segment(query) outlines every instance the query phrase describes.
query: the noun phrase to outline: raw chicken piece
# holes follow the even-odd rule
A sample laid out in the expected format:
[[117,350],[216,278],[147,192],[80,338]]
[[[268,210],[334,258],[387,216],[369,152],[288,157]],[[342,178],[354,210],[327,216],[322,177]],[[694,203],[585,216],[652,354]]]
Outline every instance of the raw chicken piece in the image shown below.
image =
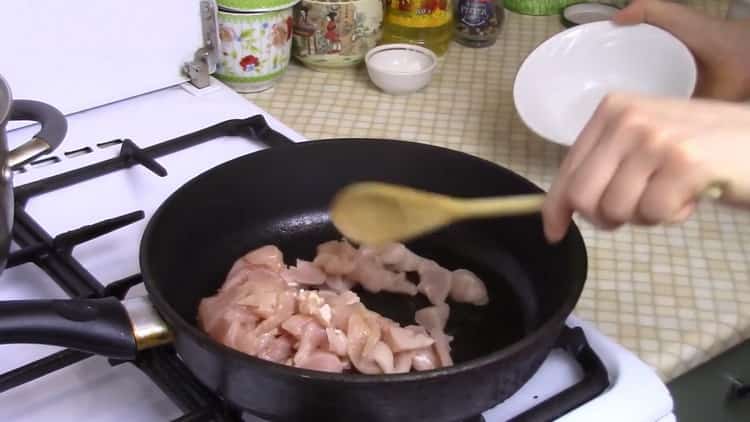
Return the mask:
[[241,257],[234,262],[228,273],[226,277],[226,281],[222,287],[232,287],[228,285],[233,278],[237,275],[244,270],[248,269],[248,265],[245,262]]
[[263,291],[251,294],[242,299],[237,302],[238,304],[246,306],[250,309],[257,315],[262,318],[269,318],[275,314],[278,304],[279,296],[283,294],[275,291]]
[[375,253],[379,258],[382,263],[397,271],[404,272],[417,271],[420,265],[425,259],[414,253],[401,243],[392,243],[376,248]]
[[224,313],[223,318],[230,321],[238,321],[242,323],[247,327],[254,328],[257,324],[259,320],[259,316],[246,306],[238,305],[233,305],[228,307]]
[[377,320],[381,330],[383,331],[395,325],[395,326],[399,326],[397,322],[386,317],[379,314]]
[[415,284],[408,280],[405,273],[399,273],[391,279],[390,286],[387,286],[384,290],[395,293],[402,293],[410,296],[414,296],[418,293],[418,289]]
[[486,305],[489,301],[487,290],[485,284],[471,271],[464,269],[459,269],[452,272],[452,284],[450,294],[451,299],[457,302],[468,303],[480,306]]
[[262,346],[260,348],[257,352],[257,356],[260,358],[278,363],[283,363],[292,356],[293,341],[290,337],[283,335],[273,338]]
[[360,283],[365,290],[372,293],[377,293],[390,286],[396,274],[386,269],[372,258],[360,257],[356,262],[356,268],[347,276],[352,280]]
[[360,303],[353,303],[355,304],[341,305],[334,305],[332,308],[332,316],[331,325],[335,328],[348,331],[348,327],[349,321],[351,315],[356,312],[364,309],[364,306]]
[[[197,318],[200,327],[210,335],[215,338],[217,338],[211,333],[218,327],[216,326],[223,323],[225,313],[231,305],[231,297],[224,295],[217,295],[215,296],[203,298],[199,304]],[[221,331],[226,331],[228,326]]]
[[339,294],[329,296],[325,298],[326,302],[327,303],[332,306],[345,305],[355,304],[360,302],[359,296],[355,293],[350,291],[346,291]]
[[393,373],[394,369],[394,356],[392,351],[383,341],[378,341],[373,349],[372,358],[378,365],[383,372],[387,374],[389,373]]
[[407,294],[412,296],[417,294],[417,287],[407,279],[405,273],[396,273],[391,271],[386,268],[373,257],[361,256],[356,262],[356,268],[347,276],[352,280],[361,284],[363,288],[369,292],[376,293],[384,291]]
[[[221,342],[229,347],[248,353],[254,352],[254,343],[255,339],[254,336],[247,336],[242,323],[238,321],[231,321],[228,328],[224,334],[224,336],[218,339]],[[240,340],[247,340],[246,344],[240,344]]]
[[434,351],[434,348],[430,347],[422,349],[412,352],[414,353],[411,364],[414,369],[420,371],[431,370],[440,367],[438,358]]
[[236,350],[240,351],[249,355],[256,356],[259,349],[266,346],[275,336],[271,333],[265,333],[261,336],[247,335],[249,331],[245,329],[239,324],[232,323],[238,328],[230,328],[227,336],[224,340],[223,343]]
[[310,316],[298,314],[292,316],[282,323],[281,328],[290,334],[295,338],[301,338],[305,325],[313,320]]
[[448,270],[439,266],[432,261],[430,264],[421,265],[419,269],[420,282],[417,287],[418,291],[425,295],[432,304],[437,305],[445,302],[451,290],[452,273]]
[[266,245],[251,251],[240,258],[236,261],[230,270],[227,279],[231,278],[234,274],[242,268],[264,267],[272,271],[277,273],[284,269],[283,254],[275,245]]
[[296,263],[296,267],[290,267],[287,269],[281,271],[281,275],[287,283],[296,283],[302,285],[321,285],[327,280],[327,275],[316,266],[310,262],[298,259]]
[[427,330],[423,327],[419,325],[409,325],[404,327],[406,329],[410,331],[416,335],[420,335],[429,336]]
[[357,251],[347,240],[343,239],[344,240],[333,240],[322,243],[317,246],[316,250],[318,254],[330,254],[345,257],[353,257],[357,255]]
[[453,362],[450,352],[451,350],[450,343],[454,337],[446,335],[443,331],[431,331],[430,333],[435,341],[434,348],[438,356],[440,362],[443,367],[452,366]]
[[407,373],[411,370],[412,366],[412,361],[415,355],[416,355],[416,351],[407,351],[394,354],[394,368],[393,373]]
[[333,276],[326,279],[325,285],[332,290],[339,293],[343,293],[349,291],[354,287],[356,283],[341,276]]
[[297,296],[297,301],[299,312],[302,314],[311,316],[317,320],[322,326],[327,327],[331,325],[332,317],[332,309],[316,291],[312,290],[300,290]]
[[364,309],[361,313],[365,322],[369,327],[367,340],[362,351],[362,357],[366,359],[372,359],[375,347],[380,340],[382,335],[381,325],[380,320],[382,317],[375,313]]
[[327,328],[325,329],[327,337],[328,347],[331,352],[339,356],[347,356],[347,347],[348,341],[345,333],[341,330],[337,328]]
[[261,288],[265,290],[280,290],[286,287],[286,284],[279,274],[264,267],[255,267],[249,268],[245,267],[236,272],[219,288],[219,292],[223,293],[229,290],[234,290],[233,296],[238,299],[248,294]]
[[365,346],[369,339],[373,337],[372,328],[365,320],[361,312],[354,312],[350,317],[348,323],[348,329],[347,333],[348,345],[347,354],[349,359],[357,370],[365,374],[376,374],[383,372],[373,359],[364,357]]
[[231,270],[226,280],[219,290],[221,291],[225,291],[233,288],[248,281],[252,273],[241,261],[238,261],[239,267],[235,270]]
[[308,356],[303,362],[297,365],[298,367],[313,370],[338,373],[343,372],[344,365],[336,355],[327,352],[315,351]]
[[198,321],[201,327],[214,338],[222,337],[228,329],[231,322],[236,319],[240,319],[244,322],[253,322],[251,329],[254,328],[254,324],[258,319],[249,308],[237,305],[237,302],[247,294],[249,286],[247,282],[228,289],[220,290],[218,294],[214,296],[205,298],[199,303],[198,314]]
[[415,321],[429,332],[431,330],[444,330],[446,324],[449,317],[450,307],[445,303],[439,305],[422,308],[415,313]]
[[317,250],[317,254],[313,262],[317,266],[328,274],[335,276],[347,275],[355,269],[356,265],[356,260],[359,254],[355,248],[345,241],[329,241],[318,246]]
[[274,314],[262,322],[255,328],[254,333],[256,336],[277,328],[285,321],[294,314],[295,308],[295,299],[294,294],[290,289],[281,293],[278,297],[278,305]]
[[391,325],[383,330],[383,338],[386,343],[393,351],[397,353],[405,351],[409,351],[428,347],[434,344],[434,340],[425,333],[416,333],[412,330],[400,327],[397,325]]
[[[210,329],[202,328],[212,339],[222,342],[228,331],[231,325],[231,320],[229,320],[222,315],[214,320],[217,321],[212,324]],[[250,330],[254,329],[254,327],[250,327]]]
[[415,321],[426,329],[435,342],[433,346],[442,366],[449,366],[453,364],[450,354],[450,344],[452,337],[448,336],[443,332],[449,316],[449,308],[447,304],[441,304],[441,305],[424,308],[415,313]]
[[299,342],[298,348],[293,360],[294,364],[298,366],[307,360],[310,355],[322,344],[327,340],[325,330],[320,326],[314,322],[310,322],[304,326],[302,336]]

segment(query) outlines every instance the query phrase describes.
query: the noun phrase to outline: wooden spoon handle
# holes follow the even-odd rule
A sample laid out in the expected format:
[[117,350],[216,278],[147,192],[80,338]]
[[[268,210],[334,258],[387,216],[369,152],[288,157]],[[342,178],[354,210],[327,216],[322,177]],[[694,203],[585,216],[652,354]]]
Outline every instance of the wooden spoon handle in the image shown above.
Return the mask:
[[459,215],[464,218],[483,217],[491,217],[510,216],[528,214],[540,212],[545,198],[545,194],[524,194],[501,197],[473,199],[457,201],[457,210]]

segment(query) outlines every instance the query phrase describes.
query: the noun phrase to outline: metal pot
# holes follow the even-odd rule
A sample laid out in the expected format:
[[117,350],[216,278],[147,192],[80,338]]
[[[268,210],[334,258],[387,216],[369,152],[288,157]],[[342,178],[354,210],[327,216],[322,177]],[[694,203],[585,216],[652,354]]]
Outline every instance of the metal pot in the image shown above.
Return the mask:
[[[56,148],[62,141],[67,131],[67,122],[65,116],[57,109],[47,104],[41,102],[28,100],[13,100],[8,83],[0,75],[0,273],[5,266],[9,252],[14,208],[12,178],[12,169]],[[28,141],[12,150],[8,148],[6,132],[7,123],[12,120],[27,120],[39,122],[41,126],[41,130]]]

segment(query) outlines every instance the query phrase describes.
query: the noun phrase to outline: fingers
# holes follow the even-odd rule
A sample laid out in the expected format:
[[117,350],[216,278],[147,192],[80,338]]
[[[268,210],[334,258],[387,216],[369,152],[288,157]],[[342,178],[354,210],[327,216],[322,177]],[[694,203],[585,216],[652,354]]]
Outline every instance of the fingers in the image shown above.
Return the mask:
[[545,236],[552,244],[563,238],[575,212],[600,228],[612,229],[626,223],[645,225],[672,224],[684,221],[691,215],[703,191],[713,183],[721,183],[723,188],[722,202],[750,206],[750,169],[745,160],[748,144],[750,112],[743,108],[702,100],[687,101],[637,95],[611,95],[601,103],[564,160],[558,177],[551,186],[542,210]]
[[[570,224],[574,212],[601,229],[613,229],[625,223],[654,224],[676,221],[689,215],[692,209],[688,207],[703,174],[690,167],[698,164],[694,156],[674,144],[680,129],[667,130],[661,127],[670,117],[663,112],[663,100],[639,96],[618,94],[608,96],[600,105],[561,165],[560,174],[551,187],[542,210],[545,236],[552,244],[563,238]],[[676,190],[674,178],[679,179],[682,186]],[[684,174],[693,174],[689,179]],[[680,108],[679,103],[672,108]]]
[[[638,205],[643,194],[652,177],[663,159],[663,146],[658,138],[650,137],[639,130],[631,134],[630,142],[636,145],[623,160],[616,171],[601,197],[597,211],[601,214],[601,218],[609,223],[609,226],[614,228],[629,222],[644,224],[649,223],[642,220],[638,212]],[[639,135],[644,135],[640,139]]]
[[601,212],[600,204],[605,191],[612,182],[615,175],[620,169],[625,157],[633,155],[630,151],[639,142],[642,130],[638,116],[626,111],[617,110],[614,117],[601,133],[598,141],[590,150],[585,158],[571,175],[568,181],[568,191],[565,198],[578,213],[598,227],[605,228],[618,225],[616,221],[609,219],[607,215]]
[[573,213],[573,207],[565,196],[569,190],[569,181],[573,173],[588,154],[590,150],[599,140],[607,122],[611,120],[613,115],[621,108],[622,100],[617,96],[609,96],[600,102],[589,121],[583,129],[561,164],[559,173],[549,190],[542,208],[542,215],[545,235],[549,242],[554,243],[558,242],[566,233],[571,221]]
[[676,222],[683,220],[689,216],[699,195],[707,186],[709,180],[708,173],[703,167],[697,153],[693,151],[689,144],[683,143],[673,145],[665,155],[663,160],[658,169],[654,174],[639,201],[637,211],[639,219],[648,224],[659,224]]
[[681,223],[687,220],[691,216],[695,209],[697,205],[697,201],[693,200],[694,201],[690,201],[685,205],[683,207],[668,223],[672,224],[676,224]]

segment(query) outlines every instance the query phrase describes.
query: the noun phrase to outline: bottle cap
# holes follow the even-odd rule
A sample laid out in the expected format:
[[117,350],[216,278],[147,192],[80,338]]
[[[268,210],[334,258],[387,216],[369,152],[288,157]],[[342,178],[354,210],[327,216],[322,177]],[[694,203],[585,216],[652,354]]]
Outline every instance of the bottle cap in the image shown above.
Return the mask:
[[593,2],[588,2],[584,3],[579,3],[571,5],[563,9],[561,13],[561,18],[563,23],[566,27],[570,27],[582,24],[599,21],[607,20],[611,19],[613,15],[619,11],[619,8],[613,5]]

